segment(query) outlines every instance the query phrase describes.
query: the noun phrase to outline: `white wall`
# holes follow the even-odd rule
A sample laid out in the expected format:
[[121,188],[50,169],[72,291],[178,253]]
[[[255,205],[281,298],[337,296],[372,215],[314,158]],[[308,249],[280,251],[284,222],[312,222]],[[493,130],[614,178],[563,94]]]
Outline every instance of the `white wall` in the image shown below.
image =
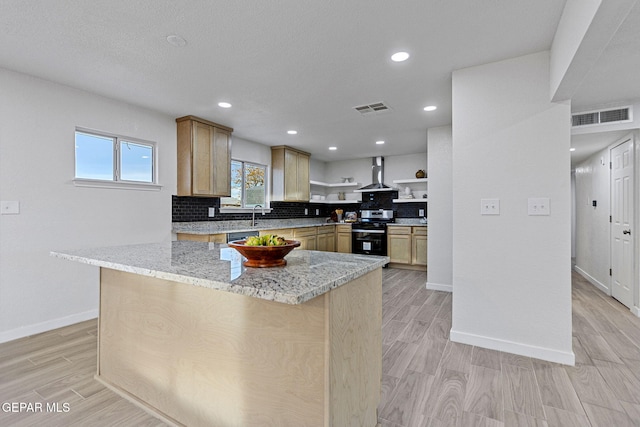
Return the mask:
[[[610,209],[610,171],[609,167],[610,155],[608,148],[595,154],[575,167],[575,215],[576,227],[575,245],[576,249],[575,258],[575,269],[606,293],[610,295],[610,278],[609,274],[610,260],[610,225],[609,221]],[[597,207],[592,206],[592,200],[597,200]]]
[[[389,156],[383,156],[385,168],[384,177],[384,183],[394,187],[393,180],[400,179],[408,179],[415,178],[415,173],[419,170],[427,170],[427,155],[426,151],[427,145],[425,140],[425,152],[407,155]],[[325,172],[326,182],[333,183],[341,182],[340,177],[353,177],[355,181],[363,185],[367,185],[372,183],[371,167],[372,165],[372,157],[366,158],[327,162]],[[404,188],[403,184],[398,186]]]
[[[549,52],[543,52],[499,62],[455,71],[452,80],[453,102],[453,288],[453,314],[451,340],[573,365],[571,312],[570,249],[570,106],[568,102],[554,104],[549,101]],[[527,216],[528,197],[546,197],[550,199],[551,216]],[[480,216],[481,198],[500,198],[500,216]]]
[[[560,87],[563,81],[571,76],[568,72],[577,54],[593,20],[603,0],[567,0],[553,40],[550,59],[550,96],[553,98]],[[572,87],[566,91],[574,90],[577,83],[569,82]]]
[[[164,241],[171,238],[171,195],[176,193],[176,130],[174,118],[78,90],[9,71],[0,69],[0,190],[0,199],[20,201],[20,215],[0,215],[0,342],[5,341],[95,317],[98,305],[98,268],[49,257],[50,250]],[[76,126],[154,141],[158,143],[159,183],[164,186],[161,191],[143,191],[74,187],[74,132]]]
[[428,191],[428,213],[429,217],[428,256],[427,288],[437,290],[452,291],[453,278],[452,247],[452,126],[447,126],[428,129],[428,170],[429,174]]
[[322,161],[317,160],[312,156],[310,159],[310,180],[318,181],[322,182],[326,182],[325,171],[326,167],[326,163]]
[[269,146],[264,145],[234,136],[232,136],[232,152],[231,157],[235,160],[251,162],[271,167],[271,150]]

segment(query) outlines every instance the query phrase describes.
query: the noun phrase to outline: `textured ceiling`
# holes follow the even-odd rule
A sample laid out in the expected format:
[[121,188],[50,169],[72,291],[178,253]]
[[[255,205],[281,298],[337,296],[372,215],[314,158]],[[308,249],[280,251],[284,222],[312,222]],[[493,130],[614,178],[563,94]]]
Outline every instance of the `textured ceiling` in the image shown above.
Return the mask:
[[[311,152],[317,159],[324,160],[422,152],[426,150],[426,128],[451,123],[451,71],[457,69],[549,49],[565,1],[556,0],[414,1],[362,0],[343,1],[277,0],[262,1],[136,0],[2,0],[0,7],[0,66],[164,112],[175,117],[192,114],[233,127],[235,136],[270,145],[289,144]],[[383,115],[362,118],[352,107],[379,101],[385,101],[393,110]],[[405,63],[391,63],[389,56],[400,49],[412,53]],[[181,49],[167,43],[166,36],[177,33],[188,41]],[[216,106],[222,99],[234,105],[227,111]],[[439,108],[428,114],[421,109],[432,103]],[[285,133],[292,127],[300,133],[294,137]],[[388,142],[381,147],[374,144],[380,138]],[[332,144],[339,148],[333,153],[326,149]]]

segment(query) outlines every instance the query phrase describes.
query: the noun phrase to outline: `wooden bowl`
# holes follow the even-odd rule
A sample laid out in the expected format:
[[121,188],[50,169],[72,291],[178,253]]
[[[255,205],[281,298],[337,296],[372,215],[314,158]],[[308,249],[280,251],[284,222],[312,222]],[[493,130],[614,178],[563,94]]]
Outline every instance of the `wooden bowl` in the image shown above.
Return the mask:
[[240,240],[236,241],[228,242],[228,246],[235,249],[248,260],[242,264],[247,267],[273,267],[286,265],[286,261],[284,258],[288,253],[296,247],[300,247],[300,242],[295,240],[286,240],[286,245],[274,246],[249,246],[245,245],[246,240]]

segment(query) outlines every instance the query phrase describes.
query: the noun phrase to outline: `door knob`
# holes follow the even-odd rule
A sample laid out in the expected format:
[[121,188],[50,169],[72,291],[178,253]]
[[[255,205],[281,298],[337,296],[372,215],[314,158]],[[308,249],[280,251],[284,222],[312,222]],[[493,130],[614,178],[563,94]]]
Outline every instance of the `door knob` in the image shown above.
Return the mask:
[[623,230],[623,232],[621,233],[625,234],[629,234],[629,235],[631,234],[631,230]]

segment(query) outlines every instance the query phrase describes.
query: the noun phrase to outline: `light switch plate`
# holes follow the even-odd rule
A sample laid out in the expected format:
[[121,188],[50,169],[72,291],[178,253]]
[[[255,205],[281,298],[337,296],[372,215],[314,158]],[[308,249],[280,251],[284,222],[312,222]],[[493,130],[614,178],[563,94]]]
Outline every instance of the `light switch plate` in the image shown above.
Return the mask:
[[480,210],[481,215],[500,215],[500,199],[481,199],[481,212]]
[[533,216],[546,216],[550,215],[550,198],[528,198],[528,215]]
[[0,214],[19,214],[20,212],[19,201],[1,201],[0,204]]

